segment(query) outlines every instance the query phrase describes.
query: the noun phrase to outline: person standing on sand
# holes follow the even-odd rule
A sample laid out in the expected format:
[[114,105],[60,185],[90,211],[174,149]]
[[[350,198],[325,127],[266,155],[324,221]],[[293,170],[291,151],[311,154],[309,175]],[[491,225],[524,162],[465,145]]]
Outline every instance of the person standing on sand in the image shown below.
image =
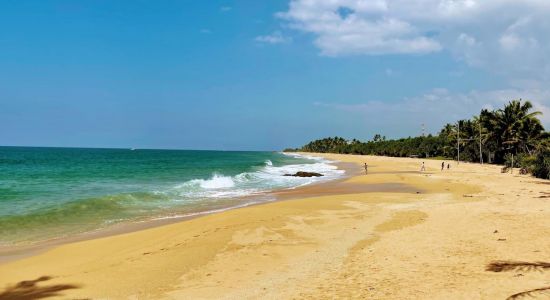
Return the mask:
[[446,163],[442,162],[441,167],[441,171],[443,171],[445,166],[445,164]]
[[420,171],[422,172],[426,170],[425,165],[425,164],[423,161],[421,167]]
[[450,163],[448,163],[447,166],[447,170],[451,169],[450,168]]
[[367,163],[364,163],[365,174],[367,175],[368,171],[368,167]]

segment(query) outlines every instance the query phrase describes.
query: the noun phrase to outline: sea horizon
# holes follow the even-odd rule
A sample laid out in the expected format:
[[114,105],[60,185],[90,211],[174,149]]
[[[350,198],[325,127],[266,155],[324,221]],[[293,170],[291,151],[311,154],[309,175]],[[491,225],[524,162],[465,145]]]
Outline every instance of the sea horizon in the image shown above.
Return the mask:
[[0,148],[4,147],[9,148],[53,148],[82,149],[117,149],[126,150],[130,149],[137,150],[155,150],[178,151],[199,151],[238,152],[283,152],[283,149],[279,150],[268,150],[270,149],[263,150],[233,149],[217,149],[185,148],[165,148],[161,147],[157,148],[139,147],[132,147],[130,146],[126,147],[96,146],[56,146],[26,145],[0,145]]

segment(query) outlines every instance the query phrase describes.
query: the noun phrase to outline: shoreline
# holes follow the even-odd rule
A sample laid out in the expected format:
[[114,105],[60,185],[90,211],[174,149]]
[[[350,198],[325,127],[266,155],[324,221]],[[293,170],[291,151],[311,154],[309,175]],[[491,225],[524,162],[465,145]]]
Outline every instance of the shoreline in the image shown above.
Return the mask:
[[[0,246],[0,265],[15,261],[42,253],[56,247],[77,242],[115,236],[133,232],[140,231],[186,221],[231,210],[239,209],[273,202],[291,200],[304,195],[303,190],[313,187],[314,189],[319,186],[325,186],[330,188],[333,184],[344,181],[348,178],[361,172],[354,170],[353,164],[336,161],[331,161],[328,163],[334,165],[340,170],[346,171],[341,178],[316,182],[309,184],[292,188],[278,189],[247,196],[234,198],[240,202],[238,205],[203,211],[192,212],[184,215],[168,216],[137,221],[127,221],[89,231],[21,245]],[[267,200],[252,200],[267,197],[274,197],[273,199]],[[307,153],[297,153],[303,155],[307,155]]]
[[426,161],[428,172],[418,172],[420,159],[323,154],[327,158],[357,165],[366,160],[369,164],[369,175],[356,174],[337,183],[323,183],[282,197],[292,197],[293,201],[278,201],[225,211],[167,225],[116,235],[61,245],[39,254],[3,264],[0,276],[0,295],[21,289],[18,284],[31,282],[37,291],[55,288],[60,298],[218,299],[223,298],[257,299],[326,298],[425,299],[501,299],[517,293],[545,287],[550,279],[548,272],[533,272],[523,269],[499,272],[492,271],[487,267],[494,262],[519,262],[532,263],[549,261],[546,250],[550,247],[550,208],[548,182],[526,176],[499,173],[499,166],[465,164],[453,165],[450,171],[439,172],[440,161]]

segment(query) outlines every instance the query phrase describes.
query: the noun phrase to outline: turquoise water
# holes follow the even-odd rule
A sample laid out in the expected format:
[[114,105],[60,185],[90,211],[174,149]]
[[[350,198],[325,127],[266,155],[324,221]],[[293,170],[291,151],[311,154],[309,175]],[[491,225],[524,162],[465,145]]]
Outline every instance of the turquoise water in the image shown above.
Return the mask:
[[[323,160],[272,152],[249,152],[107,149],[4,147],[0,147],[0,245],[34,242],[93,230],[122,222],[135,221],[191,215],[258,202],[272,200],[265,192],[277,189],[292,188],[322,180],[338,178],[342,172]],[[321,178],[298,178],[281,176],[300,170],[318,171],[328,176]]]

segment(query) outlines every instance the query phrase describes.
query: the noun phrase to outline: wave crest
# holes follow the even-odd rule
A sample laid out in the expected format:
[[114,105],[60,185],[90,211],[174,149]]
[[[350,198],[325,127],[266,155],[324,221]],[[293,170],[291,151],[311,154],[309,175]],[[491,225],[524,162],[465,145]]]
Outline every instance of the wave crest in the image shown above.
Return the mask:
[[197,179],[190,181],[191,183],[198,184],[201,188],[206,189],[214,189],[231,188],[235,186],[235,183],[231,177],[221,175],[217,174],[214,174],[211,178],[206,180],[202,179]]
[[[333,165],[328,161],[321,158],[305,157],[300,155],[300,157],[315,161],[314,163],[296,164],[278,166],[274,166],[270,160],[266,160],[264,166],[259,168],[255,171],[246,172],[231,176],[214,173],[210,179],[195,179],[182,183],[167,191],[159,192],[165,194],[171,194],[186,198],[187,201],[192,201],[196,198],[225,198],[251,195],[260,192],[267,192],[276,189],[283,189],[294,188],[316,182],[335,179],[341,176],[344,172]],[[323,173],[323,177],[316,177],[306,178],[282,176],[286,174],[293,174],[299,171],[305,171]]]

